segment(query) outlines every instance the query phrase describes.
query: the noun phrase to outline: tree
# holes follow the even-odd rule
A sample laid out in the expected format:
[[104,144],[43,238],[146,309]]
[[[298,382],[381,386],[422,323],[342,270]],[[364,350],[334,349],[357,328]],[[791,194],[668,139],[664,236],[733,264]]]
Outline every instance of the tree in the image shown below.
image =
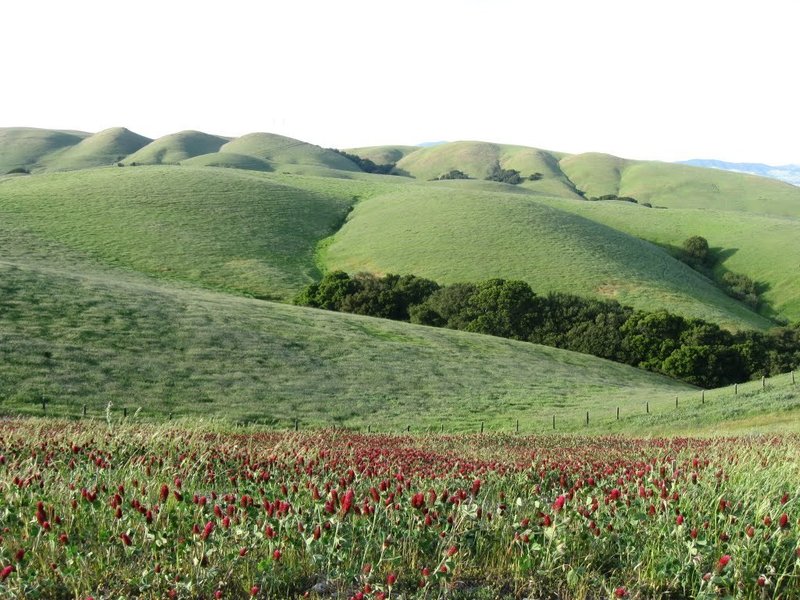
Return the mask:
[[466,330],[520,340],[524,340],[529,337],[537,317],[539,302],[527,282],[514,280],[492,279],[478,284],[476,292],[470,297],[469,303],[475,316],[467,325]]
[[684,240],[682,248],[684,253],[690,262],[695,262],[700,265],[709,266],[710,256],[710,251],[708,242],[705,237],[697,236],[693,236]]
[[341,311],[347,297],[358,290],[358,283],[353,281],[348,274],[342,271],[333,271],[326,274],[318,284],[312,284],[295,299],[295,303],[303,305],[337,311]]
[[487,180],[500,182],[515,185],[521,183],[523,180],[519,171],[511,169],[502,169],[498,161],[496,162],[486,179]]

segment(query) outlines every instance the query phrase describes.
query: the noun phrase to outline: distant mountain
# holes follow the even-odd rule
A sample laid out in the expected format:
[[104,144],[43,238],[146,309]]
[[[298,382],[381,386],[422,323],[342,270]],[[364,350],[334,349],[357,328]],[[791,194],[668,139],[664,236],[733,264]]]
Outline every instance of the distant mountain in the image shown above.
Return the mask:
[[800,165],[792,165],[774,166],[758,163],[732,163],[710,159],[694,159],[686,161],[682,161],[681,164],[717,169],[750,174],[777,179],[796,185],[800,185]]

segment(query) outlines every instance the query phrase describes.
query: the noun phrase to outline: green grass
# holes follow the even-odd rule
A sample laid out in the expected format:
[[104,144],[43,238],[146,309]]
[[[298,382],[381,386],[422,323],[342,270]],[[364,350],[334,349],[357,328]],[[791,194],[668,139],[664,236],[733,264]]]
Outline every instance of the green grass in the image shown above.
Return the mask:
[[128,155],[147,145],[152,140],[123,128],[111,128],[85,138],[73,146],[68,147],[49,156],[45,159],[46,171],[60,171],[86,169],[94,167],[115,165]]
[[502,189],[509,186],[478,181],[476,190],[469,189],[472,182],[461,182],[453,187],[443,183],[408,186],[396,192],[380,195],[359,203],[342,229],[326,248],[321,260],[331,269],[342,269],[349,272],[412,273],[446,283],[483,280],[494,277],[526,280],[536,292],[558,291],[611,298],[644,310],[664,308],[683,315],[702,318],[736,328],[769,326],[769,322],[722,293],[717,287],[660,248],[606,226],[545,206],[534,196],[489,192],[486,186]]
[[607,155],[592,153],[567,157],[561,160],[560,165],[563,171],[578,188],[586,192],[588,197],[612,194],[636,198],[640,202],[648,202],[654,205],[672,208],[698,208],[800,217],[800,187],[776,180],[713,169],[709,169],[659,162],[626,160]]
[[420,150],[420,146],[374,146],[370,147],[362,147],[345,149],[346,152],[359,156],[362,158],[371,160],[377,164],[383,164],[396,163],[406,156],[416,151]]
[[318,276],[314,259],[315,245],[337,229],[354,201],[352,196],[331,196],[270,181],[254,173],[230,169],[151,166],[112,168],[0,180],[0,207],[3,217],[0,229],[28,231],[109,264],[163,278],[181,280],[204,286],[264,297],[288,300]]
[[4,174],[15,168],[27,168],[34,171],[43,169],[40,162],[44,157],[64,148],[76,145],[91,134],[82,132],[62,131],[20,127],[18,128],[0,128],[0,174]]
[[225,144],[220,148],[221,152],[248,155],[263,159],[271,163],[310,165],[347,171],[359,171],[358,167],[350,160],[331,150],[326,149],[295,139],[275,134],[263,133],[251,133],[235,139]]
[[651,436],[674,435],[740,435],[790,433],[800,433],[800,374],[795,374],[795,385],[790,373],[768,378],[762,391],[762,381],[754,381],[734,386],[706,391],[702,397],[700,392],[677,394],[679,406],[675,407],[675,395],[668,397],[664,395],[649,399],[649,414],[644,403],[633,412],[622,410],[620,420],[616,421],[616,412],[610,410],[594,415],[587,430],[596,433],[621,433],[634,436],[646,434]]
[[765,287],[763,295],[765,314],[781,315],[792,320],[800,319],[800,279],[796,275],[800,259],[800,219],[735,211],[683,208],[660,210],[650,209],[624,202],[591,202],[560,200],[551,200],[549,205],[574,213],[664,246],[680,247],[685,239],[694,235],[704,236],[720,259],[718,269],[745,274]]
[[397,169],[421,180],[430,180],[455,169],[460,170],[473,179],[483,180],[488,176],[493,166],[498,163],[504,168],[518,170],[524,178],[536,172],[543,174],[543,180],[525,183],[525,187],[536,193],[555,196],[576,197],[574,187],[561,171],[557,162],[563,154],[532,148],[482,142],[464,141],[450,143],[422,149],[408,155],[397,163]]
[[129,164],[133,162],[140,164],[176,164],[187,159],[198,156],[217,152],[223,144],[230,140],[219,136],[211,135],[197,131],[188,130],[160,137],[126,158],[124,163]]
[[205,154],[191,158],[182,161],[181,164],[187,166],[204,166],[234,168],[247,170],[269,172],[275,169],[267,160],[248,155],[236,154],[228,152],[213,152],[215,153]]
[[60,260],[46,255],[60,249],[55,243],[40,249],[44,256],[34,258],[24,245],[36,246],[35,237],[20,238],[22,259],[0,262],[0,411],[5,414],[41,414],[41,398],[48,400],[47,414],[78,415],[85,403],[91,415],[100,415],[108,402],[132,411],[142,406],[144,417],[163,419],[167,413],[261,422],[286,427],[298,418],[304,426],[336,425],[380,429],[439,427],[442,423],[450,430],[475,430],[483,420],[488,428],[505,428],[517,420],[531,429],[554,412],[573,414],[621,404],[632,411],[646,397],[693,393],[690,386],[622,365],[571,352],[485,336],[265,302],[150,280],[86,262],[77,254],[67,252]]

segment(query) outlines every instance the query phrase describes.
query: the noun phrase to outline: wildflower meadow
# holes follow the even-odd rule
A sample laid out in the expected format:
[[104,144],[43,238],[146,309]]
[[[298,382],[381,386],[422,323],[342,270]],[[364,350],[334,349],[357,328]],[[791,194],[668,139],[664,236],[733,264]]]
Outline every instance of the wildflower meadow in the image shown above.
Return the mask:
[[34,419],[0,420],[0,598],[353,598],[358,599],[425,598],[800,598],[800,437],[691,438],[637,439],[621,437],[482,435],[384,435],[334,430],[275,432],[196,424],[155,425]]

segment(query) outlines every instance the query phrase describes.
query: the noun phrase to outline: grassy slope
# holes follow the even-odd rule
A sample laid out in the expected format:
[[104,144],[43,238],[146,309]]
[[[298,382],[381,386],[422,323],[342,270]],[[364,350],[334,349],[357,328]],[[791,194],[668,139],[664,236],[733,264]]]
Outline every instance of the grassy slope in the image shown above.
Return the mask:
[[114,165],[130,154],[149,144],[152,140],[123,128],[119,127],[102,131],[85,138],[77,144],[66,148],[47,157],[44,162],[48,171],[75,170]]
[[254,156],[272,163],[311,165],[347,171],[359,171],[358,167],[350,160],[331,150],[326,149],[295,139],[275,134],[263,133],[253,133],[234,139],[224,145],[219,149],[223,152]]
[[0,128],[0,174],[4,174],[15,168],[27,168],[31,170],[41,170],[40,160],[52,153],[67,147],[74,146],[91,134],[81,132],[61,131],[31,128]]
[[642,309],[664,307],[682,314],[699,317],[737,327],[766,327],[768,322],[725,295],[708,281],[657,247],[612,229],[543,205],[535,196],[486,191],[488,185],[501,190],[507,186],[478,181],[479,190],[471,190],[472,182],[459,182],[454,186],[439,184],[408,185],[398,191],[378,196],[360,203],[322,256],[327,266],[353,272],[364,270],[376,272],[415,273],[445,283],[501,277],[526,280],[539,293],[553,290],[610,297]]
[[669,163],[625,160],[608,155],[591,153],[567,157],[561,160],[560,166],[578,188],[587,192],[587,196],[599,196],[609,194],[634,197],[640,202],[649,202],[655,206],[663,206],[671,208],[699,208],[800,217],[800,188],[787,183],[755,176]]
[[61,255],[58,244],[8,231],[3,242],[15,239],[20,255],[0,263],[0,411],[38,413],[42,396],[49,400],[49,414],[78,414],[84,402],[93,415],[99,414],[107,402],[162,415],[168,412],[239,419],[280,420],[285,427],[296,417],[306,424],[340,423],[353,426],[437,426],[444,421],[450,429],[474,428],[481,419],[495,427],[506,426],[517,418],[531,425],[554,412],[568,414],[609,405],[637,406],[642,398],[692,392],[687,386],[631,368],[582,355],[508,340],[258,301],[151,280],[102,267],[89,268],[78,254],[68,249]]
[[103,169],[0,180],[0,228],[28,230],[115,265],[160,277],[187,281],[204,286],[233,290],[258,296],[289,299],[316,276],[314,247],[338,228],[354,199],[341,191],[330,194],[295,188],[263,178],[259,174],[230,169],[151,166]]
[[792,320],[800,319],[800,279],[795,275],[800,264],[800,219],[732,211],[672,208],[667,210],[649,209],[623,202],[591,202],[560,200],[551,200],[550,205],[569,211],[659,244],[679,247],[685,239],[693,235],[700,235],[708,239],[710,246],[722,257],[720,268],[747,275],[767,288],[762,296],[768,305],[766,313],[780,314]]
[[214,152],[197,156],[181,161],[180,165],[193,166],[204,166],[234,168],[247,170],[268,172],[275,169],[267,160],[248,155],[237,154],[228,152]]
[[136,152],[129,155],[124,161],[127,165],[135,162],[139,164],[176,164],[191,157],[217,152],[221,146],[230,140],[219,136],[212,135],[197,131],[187,130],[161,137],[153,141]]
[[538,149],[481,142],[464,141],[450,143],[418,150],[398,162],[397,169],[421,180],[430,180],[455,169],[460,170],[475,179],[482,180],[488,175],[493,166],[498,163],[505,169],[516,169],[525,177],[537,172],[545,176],[540,181],[523,183],[526,188],[539,194],[569,197],[577,197],[571,184],[558,167],[558,160],[563,155]]
[[383,164],[396,163],[406,156],[420,149],[420,146],[372,146],[370,147],[362,147],[345,149],[346,152],[359,156],[362,158],[371,160],[377,164]]

